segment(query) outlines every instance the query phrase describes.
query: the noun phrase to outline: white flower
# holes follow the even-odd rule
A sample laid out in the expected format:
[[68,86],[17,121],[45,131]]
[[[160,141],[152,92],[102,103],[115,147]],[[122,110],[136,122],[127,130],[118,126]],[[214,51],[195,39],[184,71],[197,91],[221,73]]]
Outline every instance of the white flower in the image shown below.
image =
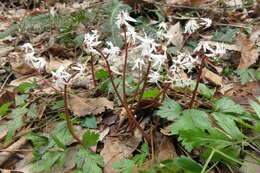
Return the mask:
[[185,33],[187,33],[191,34],[195,32],[196,30],[200,28],[200,27],[197,22],[196,20],[192,19],[188,21],[185,26]]
[[47,63],[45,59],[41,57],[37,57],[37,59],[35,56],[35,58],[31,60],[31,62],[33,66],[36,70],[43,70],[45,67]]
[[167,30],[167,24],[165,22],[161,22],[158,26],[158,29],[161,30]]
[[207,51],[214,52],[214,51],[209,45],[207,41],[200,41],[196,48],[195,47],[194,52],[200,52],[198,51],[203,50],[206,54]]
[[138,70],[143,69],[141,68],[145,66],[145,63],[143,58],[137,58],[134,62],[134,67],[133,65],[132,70],[136,70],[137,69]]
[[225,53],[226,55],[226,50],[223,43],[219,44],[221,43],[217,43],[216,46],[215,50],[211,51],[213,52],[209,54],[206,54],[206,56],[211,57],[220,57],[224,55]]
[[81,64],[76,64],[70,68],[74,70],[78,72],[77,73],[73,78],[74,80],[77,79],[78,79],[85,75],[86,68],[85,65]]
[[137,22],[134,18],[130,17],[128,12],[126,11],[120,11],[117,17],[116,18],[116,22],[115,22],[119,29],[120,28],[121,28],[122,25],[125,25],[127,28],[127,30],[129,25],[128,21],[133,22]]
[[119,47],[114,46],[112,42],[107,42],[108,48],[104,48],[103,51],[103,53],[108,55],[109,54],[108,60],[113,62],[113,61],[117,60],[118,55],[120,51]]
[[142,51],[141,55],[145,57],[146,56],[150,56],[154,50],[155,50],[158,45],[158,44],[155,43],[154,39],[147,37],[146,32],[144,37],[138,36],[137,35],[137,40],[138,38],[141,42],[141,43],[137,48],[141,50]]
[[157,71],[161,71],[161,68],[164,63],[166,59],[166,55],[158,54],[151,54],[152,67],[157,69]]
[[156,71],[151,71],[148,76],[149,80],[148,82],[153,83],[158,83],[159,79],[160,81],[161,75]]
[[93,35],[89,33],[85,34],[83,45],[84,44],[86,48],[86,51],[91,52],[97,54],[99,53],[94,49],[94,48],[100,44],[101,42],[102,41],[98,41],[99,35],[98,35],[96,30],[92,30]]
[[66,69],[62,64],[55,72],[51,72],[55,80],[54,80],[57,85],[61,85],[62,83],[62,85],[67,84],[70,78],[71,78],[71,73],[70,75],[67,71],[66,73]]
[[200,25],[205,26],[204,28],[207,28],[211,26],[212,24],[212,20],[208,18],[201,18],[202,22],[200,22]]
[[128,28],[127,32],[126,33],[127,39],[128,37],[128,42],[130,42],[134,44],[135,44],[136,36],[137,38],[137,33],[135,32],[135,28],[129,25]]
[[30,52],[25,54],[25,58],[24,59],[26,63],[30,63],[37,57],[34,56],[34,52]]
[[34,49],[31,43],[26,43],[22,46],[21,47],[23,50],[24,48],[25,53],[33,53],[34,55]]
[[174,75],[174,74],[178,74],[182,71],[184,70],[188,70],[189,73],[195,65],[195,62],[197,62],[197,59],[192,57],[190,54],[184,53],[180,53],[176,58],[171,61],[173,61],[173,65],[169,68],[169,72]]

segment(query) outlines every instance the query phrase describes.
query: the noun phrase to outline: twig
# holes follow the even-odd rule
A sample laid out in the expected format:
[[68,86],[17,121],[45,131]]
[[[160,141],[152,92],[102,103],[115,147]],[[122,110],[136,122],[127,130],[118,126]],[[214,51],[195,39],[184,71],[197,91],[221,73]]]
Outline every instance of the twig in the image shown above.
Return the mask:
[[91,69],[92,77],[94,88],[98,87],[97,86],[94,72],[94,59],[92,53],[91,56]]
[[123,95],[123,99],[126,103],[126,83],[125,85],[126,81],[126,74],[127,68],[128,52],[128,44],[127,39],[126,32],[124,29],[124,33],[125,47],[125,58],[123,72],[123,78],[122,85]]
[[9,79],[13,74],[12,71],[6,78],[4,82],[1,87],[0,91],[4,88]]
[[202,71],[205,65],[205,62],[204,62],[206,58],[206,57],[205,55],[201,55],[203,56],[201,62],[198,75],[197,78],[196,84],[192,94],[192,98],[191,99],[188,107],[191,109],[193,106],[197,92],[198,88],[202,73]]

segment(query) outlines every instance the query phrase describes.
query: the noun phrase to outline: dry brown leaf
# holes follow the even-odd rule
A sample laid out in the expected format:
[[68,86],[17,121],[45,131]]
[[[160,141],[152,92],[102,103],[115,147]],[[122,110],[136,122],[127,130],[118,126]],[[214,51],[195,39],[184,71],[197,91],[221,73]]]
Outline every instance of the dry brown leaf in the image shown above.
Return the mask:
[[164,135],[160,141],[161,143],[159,144],[158,151],[158,160],[159,162],[164,160],[176,158],[177,156],[177,154],[175,148],[173,144],[172,138],[165,136]]
[[220,76],[217,74],[211,71],[206,68],[203,68],[202,71],[202,78],[204,78],[214,84],[219,86],[223,86],[222,80],[222,76]]
[[49,73],[54,70],[58,69],[61,65],[65,66],[65,67],[73,63],[71,62],[73,61],[67,60],[62,60],[58,58],[54,57],[52,58],[50,58],[50,60],[48,64],[46,70],[47,68],[47,72],[49,72]]
[[114,103],[106,98],[105,97],[93,98],[83,98],[75,95],[71,95],[69,101],[71,109],[73,113],[79,116],[90,115],[96,115],[106,111],[106,109],[113,109],[114,105]]
[[255,43],[253,41],[246,37],[247,36],[242,33],[238,35],[236,41],[237,46],[240,48],[241,53],[241,57],[240,62],[238,68],[239,69],[245,69],[249,67],[257,61],[258,57],[258,52]]
[[170,35],[170,42],[174,45],[175,45],[178,50],[180,50],[182,48],[183,44],[183,36],[181,27],[180,22],[178,22],[175,24],[170,26],[169,30],[167,34]]
[[243,4],[242,0],[224,0],[225,5],[230,6],[239,6],[243,5]]
[[1,47],[0,50],[0,57],[2,57],[8,55],[9,53],[10,52],[14,50],[14,47],[8,46],[6,47]]
[[130,157],[132,152],[133,152],[133,149],[129,147],[125,144],[119,139],[118,138],[106,137],[105,141],[104,142],[104,147],[100,153],[101,155],[104,159],[105,164],[104,167],[104,173],[111,173],[116,171],[116,169],[112,167],[112,164],[121,160],[121,159]]

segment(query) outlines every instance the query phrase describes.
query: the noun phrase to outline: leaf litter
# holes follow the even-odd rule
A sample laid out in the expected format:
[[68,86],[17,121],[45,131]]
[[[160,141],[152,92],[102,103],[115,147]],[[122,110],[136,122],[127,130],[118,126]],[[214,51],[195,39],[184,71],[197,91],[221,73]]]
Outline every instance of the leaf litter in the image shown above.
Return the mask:
[[[139,3],[127,1],[119,2],[114,0],[107,6],[116,14],[120,8],[132,8],[130,17],[140,20],[136,25],[146,31],[149,35],[158,28],[152,26],[157,23],[165,22],[168,27],[167,34],[170,39],[164,46],[168,47],[166,66],[171,66],[178,54],[183,51],[188,54],[195,55],[193,51],[199,43],[206,42],[212,47],[217,47],[220,41],[228,53],[221,59],[211,59],[202,70],[194,105],[192,110],[189,105],[199,74],[199,68],[183,70],[179,75],[181,81],[164,92],[164,83],[150,84],[143,98],[137,93],[138,98],[133,94],[137,86],[133,86],[133,80],[127,79],[125,92],[130,104],[128,110],[119,100],[113,91],[113,86],[108,83],[109,75],[106,70],[105,61],[96,55],[84,53],[81,47],[84,35],[79,35],[92,30],[102,28],[106,29],[107,21],[101,19],[108,15],[107,11],[100,10],[109,2],[102,1],[74,2],[61,3],[55,0],[45,2],[41,4],[29,2],[25,3],[3,3],[0,31],[0,38],[1,78],[0,113],[1,130],[0,141],[0,168],[2,172],[18,171],[23,172],[31,172],[45,170],[49,172],[113,172],[164,171],[172,172],[176,171],[219,172],[243,170],[247,173],[252,166],[259,173],[259,164],[250,165],[247,161],[240,162],[241,159],[249,160],[253,158],[250,162],[259,163],[259,159],[255,158],[255,152],[259,151],[259,106],[259,44],[259,25],[256,24],[257,2],[253,1],[249,5],[241,1],[230,1],[226,0],[221,2],[200,0],[192,1],[181,1],[175,0],[159,1],[145,0]],[[77,60],[84,62],[87,69],[86,83],[79,77],[69,89],[68,99],[69,113],[72,118],[72,127],[91,151],[80,148],[79,141],[71,137],[65,123],[63,88],[51,85],[56,80],[51,78],[51,74],[56,72],[61,65],[68,68],[74,65]],[[47,63],[45,68],[40,72],[24,60],[25,55],[20,46],[31,41],[36,57],[43,57]],[[214,24],[209,27],[198,29],[198,33],[190,35],[184,32],[186,23],[191,19],[201,22],[204,18],[211,18]],[[149,145],[143,141],[143,133],[127,119],[129,109],[134,115],[140,125],[153,141]],[[228,149],[232,148],[233,142],[242,156],[232,153],[228,156]],[[94,81],[90,70],[93,65],[99,73]],[[123,89],[115,74],[116,86],[121,93]],[[39,21],[32,24],[28,23],[27,16],[32,22],[34,17]],[[95,122],[92,130],[87,129],[88,124]],[[246,144],[249,149],[242,150],[242,144]],[[153,103],[153,99],[164,98]],[[103,34],[102,39],[111,36]],[[127,45],[120,43],[122,49]],[[207,156],[207,152],[211,152],[211,157]],[[159,92],[148,92],[153,90],[159,90]],[[53,22],[49,26],[48,19]],[[135,105],[143,107],[135,109]],[[165,74],[165,78],[172,77]],[[230,100],[223,96],[230,96]],[[49,17],[44,16],[50,12]],[[122,73],[122,69],[116,72]]]

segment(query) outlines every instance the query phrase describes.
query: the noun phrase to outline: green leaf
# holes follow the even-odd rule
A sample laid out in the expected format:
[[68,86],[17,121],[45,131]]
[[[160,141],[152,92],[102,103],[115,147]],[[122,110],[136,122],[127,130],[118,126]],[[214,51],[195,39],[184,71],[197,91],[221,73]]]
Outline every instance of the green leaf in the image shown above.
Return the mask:
[[133,159],[138,167],[141,167],[144,163],[145,159],[149,156],[149,145],[146,143],[144,143],[141,148],[141,153],[136,155],[135,155]]
[[28,113],[28,117],[32,118],[36,118],[38,115],[37,105],[34,103],[30,105]]
[[214,109],[219,112],[226,113],[233,113],[242,114],[244,112],[244,108],[238,104],[237,105],[234,101],[227,97],[224,97],[218,100],[214,103]]
[[4,116],[10,111],[9,107],[13,104],[13,102],[9,102],[7,103],[6,103],[2,105],[1,104],[0,111],[0,116]]
[[107,79],[109,75],[108,72],[102,69],[101,69],[96,72],[95,73],[95,78],[98,79]]
[[50,108],[52,110],[56,110],[64,107],[64,101],[62,100],[57,100],[59,101],[55,101],[54,104],[53,102]]
[[203,129],[207,129],[211,127],[211,123],[209,122],[207,113],[204,112],[199,110],[193,109],[190,109],[183,111],[182,115],[179,120],[178,120],[171,125],[171,130],[173,134],[178,134],[179,132],[180,131],[185,130],[198,128]]
[[158,111],[156,112],[160,117],[165,118],[168,120],[173,120],[175,119],[181,114],[182,110],[181,106],[175,101],[171,99],[168,99],[163,102],[162,106],[160,106]]
[[[251,106],[254,110],[256,113],[256,114],[260,120],[260,106],[257,102],[250,100],[249,102]],[[260,103],[260,97],[257,97],[257,98]]]
[[88,128],[92,128],[93,129],[97,128],[97,124],[95,116],[90,116],[88,117],[84,117],[86,118],[82,121],[81,126]]
[[32,91],[32,90],[37,88],[36,84],[34,83],[24,82],[22,83],[14,89],[17,89],[15,90],[22,93]]
[[64,161],[64,159],[66,155],[67,154],[63,151],[50,151],[43,155],[42,160],[39,161],[35,163],[30,171],[35,172],[41,172],[46,171],[46,172],[50,171],[52,167],[56,164],[61,161]]
[[[53,130],[51,131],[50,135],[53,136],[55,135],[60,141],[62,144],[67,145],[71,144],[73,138],[72,137],[67,127],[66,122],[62,122],[58,124],[57,124]],[[56,146],[58,147],[56,143],[52,138],[49,142],[48,148],[52,148]]]
[[223,148],[232,144],[233,142],[230,138],[223,133],[223,132],[216,128],[211,128],[207,129],[207,131],[197,128],[195,128],[193,129],[181,131],[179,133],[181,138],[185,144],[188,144],[193,147],[197,147],[208,146],[216,148]]
[[214,113],[213,114],[214,118],[217,120],[217,124],[223,129],[234,139],[238,140],[242,140],[244,136],[243,133],[241,133],[236,124],[234,120],[229,117],[231,116],[221,113],[216,112]]
[[236,73],[239,75],[240,81],[242,84],[245,84],[249,82],[256,81],[257,76],[256,75],[256,70],[254,69],[240,69],[239,71],[238,69]]
[[16,95],[15,100],[15,102],[16,106],[20,106],[24,105],[29,97],[29,95],[28,94],[25,94],[21,95]]
[[85,148],[86,146],[86,148],[97,144],[98,143],[99,135],[99,134],[89,130],[87,130],[83,135],[83,144]]
[[235,29],[227,27],[226,28],[222,28],[214,33],[213,39],[217,41],[232,42],[232,41],[235,36],[238,31],[239,33],[239,30],[235,28]]
[[66,149],[67,148],[65,144],[64,144],[54,135],[51,136],[54,141],[59,148]]
[[126,173],[132,173],[135,166],[135,162],[133,160],[127,159],[123,159],[118,162],[112,164],[112,167],[117,169],[121,172]]
[[100,166],[103,166],[104,162],[101,156],[97,154],[89,152],[89,151],[84,148],[80,148],[80,149],[76,156],[75,161],[78,169],[82,171],[82,173],[102,173]]
[[196,173],[200,173],[202,169],[202,166],[200,164],[193,160],[185,156],[181,156],[181,157],[174,159],[174,163],[180,168],[183,168],[185,170],[192,171],[190,172]]
[[34,147],[38,148],[43,146],[47,146],[48,144],[48,138],[39,134],[29,134],[28,136],[27,134],[27,139],[31,141]]
[[142,97],[142,98],[146,99],[149,98],[153,98],[157,96],[160,92],[160,90],[156,89],[152,90],[145,91]]
[[26,108],[17,108],[13,110],[11,114],[12,114],[12,118],[14,118],[10,121],[9,121],[8,126],[8,130],[5,140],[5,142],[3,143],[8,144],[10,142],[11,142],[12,139],[15,134],[16,130],[17,130],[23,126],[23,117],[28,111],[28,109]]

